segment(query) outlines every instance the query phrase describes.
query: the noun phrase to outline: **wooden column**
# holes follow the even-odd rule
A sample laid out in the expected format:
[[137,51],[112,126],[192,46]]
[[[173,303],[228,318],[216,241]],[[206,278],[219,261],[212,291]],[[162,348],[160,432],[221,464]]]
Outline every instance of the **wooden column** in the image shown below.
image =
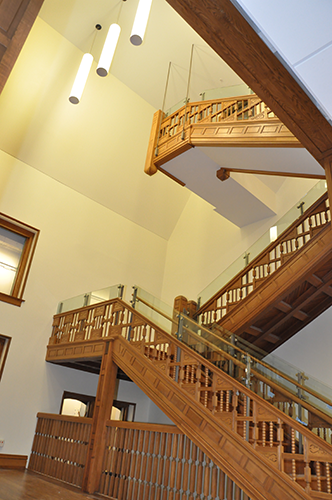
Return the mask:
[[98,385],[91,431],[89,443],[89,447],[83,480],[82,490],[88,493],[93,493],[98,490],[101,472],[104,450],[104,446],[106,435],[106,421],[110,419],[116,385],[117,371],[117,367],[113,361],[113,342],[111,341],[106,344],[105,352],[103,356],[100,372]]

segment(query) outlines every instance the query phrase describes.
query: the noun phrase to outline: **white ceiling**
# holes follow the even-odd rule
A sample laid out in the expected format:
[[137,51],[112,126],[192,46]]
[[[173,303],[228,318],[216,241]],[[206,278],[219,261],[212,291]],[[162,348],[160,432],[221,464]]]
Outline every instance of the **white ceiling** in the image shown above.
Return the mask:
[[332,69],[332,33],[331,29],[332,7],[332,0],[230,0],[236,5],[240,5],[254,24],[255,29],[272,50],[278,54],[291,69],[329,117],[332,120],[332,96],[331,91]]

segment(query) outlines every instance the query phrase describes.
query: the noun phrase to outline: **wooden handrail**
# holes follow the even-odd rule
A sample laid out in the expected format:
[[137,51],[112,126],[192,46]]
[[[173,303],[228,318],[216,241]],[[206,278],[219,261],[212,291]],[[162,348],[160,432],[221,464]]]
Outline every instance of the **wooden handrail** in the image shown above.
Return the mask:
[[[197,328],[201,329],[207,334],[214,337],[219,342],[221,341],[231,348],[234,349],[244,356],[249,356],[252,361],[261,365],[293,385],[330,406],[332,405],[332,400],[327,398],[308,387],[301,384],[296,380],[265,362],[256,358],[243,349],[233,344],[223,337],[221,337],[211,330],[197,323]],[[195,337],[200,342],[219,353],[223,353],[227,358],[243,368],[245,368],[245,364],[230,355],[203,337],[199,336],[192,330],[184,325],[183,328],[190,331],[190,334]],[[136,299],[156,312],[175,325],[178,326],[178,322],[166,314],[137,295]],[[275,388],[279,387],[277,384],[265,377],[255,370],[251,370],[257,377],[261,377],[261,380],[266,382],[269,381],[273,386]],[[332,418],[319,410],[315,409],[322,415],[326,416],[331,424],[332,428]],[[301,401],[294,395],[291,396],[298,402]],[[307,404],[302,399],[303,407]],[[284,394],[288,393],[288,391],[284,389]],[[307,405],[307,409],[311,408],[311,405]],[[188,319],[184,315],[183,319]],[[232,335],[230,331],[228,335]]]
[[[264,281],[280,268],[286,260],[292,256],[295,252],[304,247],[306,243],[312,239],[316,232],[328,224],[330,220],[329,209],[326,205],[327,198],[327,193],[325,193],[284,231],[281,234],[275,241],[271,243],[240,272],[217,292],[205,303],[198,310],[195,315],[196,319],[201,318],[203,324],[208,325],[219,321],[237,304],[243,300]],[[312,218],[316,218],[313,226]],[[225,303],[221,303],[223,299]]]

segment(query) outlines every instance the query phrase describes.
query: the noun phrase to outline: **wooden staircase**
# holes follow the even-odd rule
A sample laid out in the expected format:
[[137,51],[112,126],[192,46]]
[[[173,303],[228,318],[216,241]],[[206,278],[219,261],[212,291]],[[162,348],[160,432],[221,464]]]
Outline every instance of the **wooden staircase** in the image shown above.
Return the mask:
[[[231,355],[226,349],[214,348],[196,333],[187,332],[182,342],[163,330],[119,299],[113,300],[55,316],[53,333],[48,344],[46,361],[81,368],[82,360],[88,367],[90,362],[100,363],[107,350],[107,346],[111,341],[113,360],[173,421],[182,432],[187,436],[253,500],[331,498],[331,476],[332,454],[331,435],[332,419],[253,369],[251,378],[246,377],[247,362],[244,357]],[[304,425],[295,419],[298,405],[305,406],[309,422]],[[330,431],[318,436],[317,427],[322,426]]]
[[267,352],[271,352],[296,333],[332,305],[332,236],[327,195],[326,193],[259,255],[241,272],[228,283],[197,311],[195,318],[209,328],[214,322]]

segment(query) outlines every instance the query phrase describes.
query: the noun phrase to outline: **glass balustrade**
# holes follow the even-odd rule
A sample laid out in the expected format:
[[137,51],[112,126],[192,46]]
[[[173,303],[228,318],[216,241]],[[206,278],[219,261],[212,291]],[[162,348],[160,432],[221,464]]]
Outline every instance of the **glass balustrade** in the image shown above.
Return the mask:
[[122,298],[123,290],[123,285],[119,284],[111,286],[101,289],[92,291],[70,298],[64,300],[58,303],[57,314],[69,311],[90,305],[92,305],[119,297]]
[[249,260],[251,261],[256,257],[273,241],[297,219],[302,214],[298,207],[302,206],[305,211],[308,208],[324,194],[327,189],[325,180],[321,180],[303,197],[277,222],[227,268],[214,280],[204,289],[198,294],[200,306],[202,305],[210,299],[215,294],[220,290],[245,267],[246,256],[249,256]]
[[327,416],[332,417],[332,388],[275,355],[268,354],[225,329],[216,325],[215,330],[209,330],[184,314],[174,313],[170,306],[139,287],[135,287],[135,308],[151,320],[157,325],[178,338],[182,342],[209,361],[248,387],[260,396],[274,404],[284,411],[286,406],[287,413],[295,419],[307,426],[310,425],[310,411],[305,407],[309,404]]

